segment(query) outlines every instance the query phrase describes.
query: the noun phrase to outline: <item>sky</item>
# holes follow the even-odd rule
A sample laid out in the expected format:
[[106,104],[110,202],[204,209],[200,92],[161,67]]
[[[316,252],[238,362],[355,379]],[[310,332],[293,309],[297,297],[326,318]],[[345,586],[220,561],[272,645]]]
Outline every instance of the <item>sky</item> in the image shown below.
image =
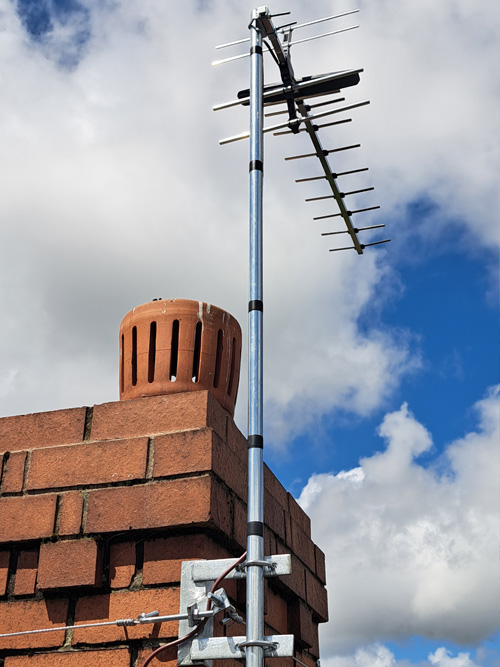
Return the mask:
[[[320,233],[341,229],[336,219],[313,221],[313,217],[335,212],[328,201],[304,202],[327,193],[322,182],[294,183],[296,179],[319,174],[319,165],[308,159],[284,162],[284,157],[310,152],[307,136],[266,137],[264,202],[265,456],[268,464],[311,516],[313,538],[326,553],[330,620],[320,628],[322,667],[491,667],[498,664],[498,442],[499,438],[498,315],[499,40],[500,6],[486,1],[291,0],[269,8],[301,23],[359,8],[361,13],[296,31],[297,39],[359,24],[359,29],[291,47],[296,76],[363,67],[360,85],[343,91],[347,104],[370,99],[370,105],[339,116],[353,121],[320,131],[326,149],[361,143],[361,148],[329,156],[334,171],[368,167],[370,171],[343,177],[345,190],[375,186],[375,191],[349,197],[353,208],[380,205],[381,209],[356,216],[356,225],[386,224],[386,229],[363,232],[363,242],[392,238],[391,243],[356,252],[328,252],[346,239]],[[248,143],[219,146],[218,140],[248,129],[248,109],[213,112],[212,105],[231,100],[248,85],[248,58],[212,68],[212,60],[245,52],[245,45],[216,52],[215,45],[246,37],[252,3],[242,0],[140,0],[0,0],[0,173],[2,178],[0,265],[0,417],[118,400],[118,333],[120,321],[131,308],[157,297],[199,299],[229,310],[246,329],[248,292]],[[246,374],[244,361],[235,420],[246,433]],[[265,82],[279,81],[278,69],[267,55]]]

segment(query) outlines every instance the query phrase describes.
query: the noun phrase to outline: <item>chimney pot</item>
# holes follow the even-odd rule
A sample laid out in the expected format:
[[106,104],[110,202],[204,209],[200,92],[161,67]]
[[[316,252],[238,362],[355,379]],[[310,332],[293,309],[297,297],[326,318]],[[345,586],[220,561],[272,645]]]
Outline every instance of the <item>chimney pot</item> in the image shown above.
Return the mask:
[[205,302],[181,299],[157,299],[132,309],[123,319],[120,328],[120,401],[147,396],[203,390],[209,390],[222,406],[233,416],[238,388],[241,354],[241,329],[236,319],[224,310]]

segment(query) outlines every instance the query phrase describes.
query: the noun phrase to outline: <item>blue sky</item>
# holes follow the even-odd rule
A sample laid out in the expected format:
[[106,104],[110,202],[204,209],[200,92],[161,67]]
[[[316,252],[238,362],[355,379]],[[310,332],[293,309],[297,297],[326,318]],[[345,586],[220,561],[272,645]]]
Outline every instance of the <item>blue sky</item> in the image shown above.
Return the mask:
[[[346,92],[346,103],[370,99],[371,105],[352,113],[353,122],[324,131],[324,144],[332,147],[361,142],[361,149],[331,159],[336,170],[369,166],[369,172],[345,179],[345,186],[377,188],[352,199],[356,206],[382,205],[355,223],[387,224],[383,232],[365,232],[367,241],[390,236],[392,243],[356,253],[329,253],[333,224],[311,220],[330,211],[325,203],[305,203],[303,198],[325,194],[320,184],[295,184],[293,180],[311,175],[316,167],[306,161],[283,163],[283,157],[308,151],[307,137],[266,138],[265,225],[265,334],[266,460],[311,516],[314,538],[327,555],[330,622],[321,629],[321,653],[325,667],[487,667],[498,664],[498,269],[499,229],[498,6],[465,0],[361,1],[294,0],[270,10],[292,10],[292,19],[303,22],[360,7],[361,14],[334,22],[332,29],[359,24],[361,29],[293,48],[297,76],[363,66],[360,85]],[[0,365],[0,416],[118,400],[117,345],[119,321],[134,306],[159,296],[201,299],[229,310],[246,327],[247,280],[247,145],[218,146],[218,139],[247,129],[245,109],[213,113],[212,104],[230,100],[248,84],[248,63],[244,60],[211,69],[216,44],[244,37],[252,2],[228,1],[166,3],[161,0],[0,0],[1,172],[5,188],[0,207],[3,225],[0,253],[0,304],[3,316]],[[236,421],[246,431],[246,372],[242,376]],[[279,78],[272,62],[266,62],[267,81]]]

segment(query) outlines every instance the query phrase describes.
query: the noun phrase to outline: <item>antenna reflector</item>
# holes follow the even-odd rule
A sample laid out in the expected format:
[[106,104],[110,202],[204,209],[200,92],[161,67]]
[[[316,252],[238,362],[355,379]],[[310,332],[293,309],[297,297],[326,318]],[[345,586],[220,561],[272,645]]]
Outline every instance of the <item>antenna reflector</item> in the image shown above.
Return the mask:
[[295,29],[297,29],[305,27],[327,21],[332,20],[356,13],[357,13],[361,10],[357,9],[350,11],[318,19],[301,24],[296,25]]
[[341,33],[355,29],[359,28],[359,24],[354,26],[351,26],[346,28],[328,32],[315,36],[294,41],[287,44],[290,46],[310,41],[324,37]]
[[247,53],[241,54],[231,57],[219,60],[214,61],[210,64],[213,66],[216,66],[229,62],[244,58],[249,57],[250,53],[248,51]]
[[215,46],[216,50],[237,45],[244,43],[250,42],[250,38],[244,38],[242,39],[223,44]]

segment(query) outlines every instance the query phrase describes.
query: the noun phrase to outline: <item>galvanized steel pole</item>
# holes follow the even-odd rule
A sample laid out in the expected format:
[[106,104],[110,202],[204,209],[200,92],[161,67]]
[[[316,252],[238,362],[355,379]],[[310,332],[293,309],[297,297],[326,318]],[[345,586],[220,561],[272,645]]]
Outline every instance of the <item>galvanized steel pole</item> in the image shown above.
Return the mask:
[[264,667],[264,646],[258,645],[264,641],[264,578],[262,564],[256,564],[264,558],[263,539],[263,357],[262,349],[263,321],[262,221],[263,217],[263,75],[262,34],[259,17],[266,7],[252,10],[250,26],[250,147],[249,180],[250,191],[249,204],[250,244],[249,299],[249,399],[248,422],[248,489],[247,568],[246,661],[247,667]]

